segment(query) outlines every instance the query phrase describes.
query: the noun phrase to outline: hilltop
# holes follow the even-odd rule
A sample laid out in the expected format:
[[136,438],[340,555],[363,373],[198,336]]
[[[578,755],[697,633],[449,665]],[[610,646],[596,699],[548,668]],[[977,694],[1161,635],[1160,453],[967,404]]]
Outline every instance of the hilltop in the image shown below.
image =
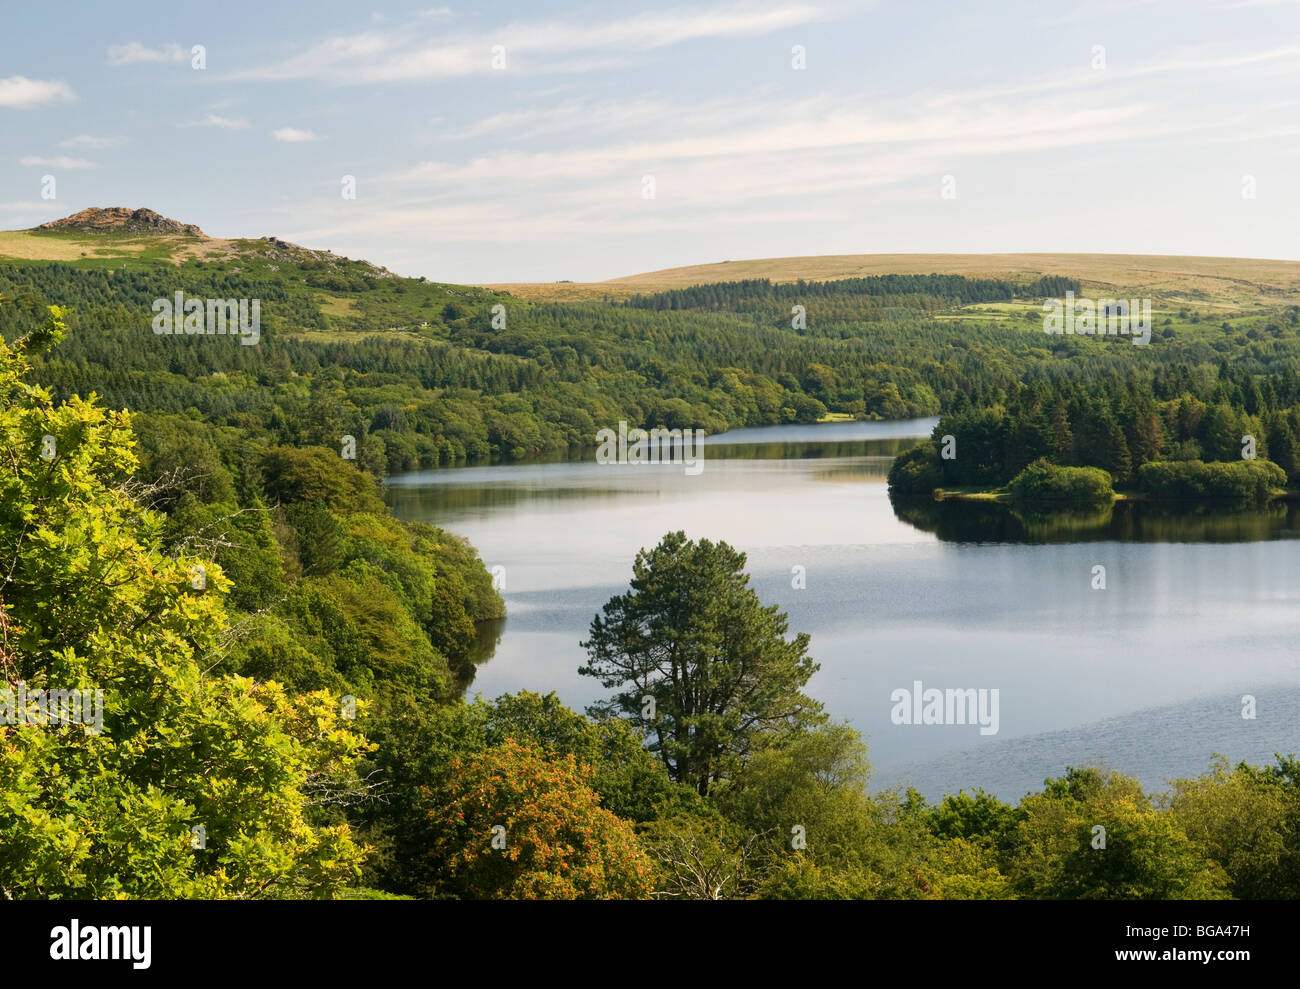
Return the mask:
[[1011,254],[878,254],[811,256],[728,261],[664,269],[595,282],[497,283],[491,287],[537,301],[622,300],[637,294],[647,294],[703,284],[765,278],[777,283],[804,280],[830,281],[884,274],[947,274],[1028,282],[1047,275],[1078,278],[1085,293],[1101,296],[1122,292],[1182,303],[1231,306],[1291,304],[1300,301],[1300,261],[1160,255],[1017,253]]
[[[123,273],[147,280],[159,296],[168,297],[175,289],[234,292],[268,300],[268,318],[284,335],[326,341],[360,333],[384,336],[434,336],[445,332],[444,318],[459,319],[496,293],[401,277],[370,261],[348,258],[328,250],[304,247],[273,235],[251,238],[221,238],[209,236],[197,225],[173,219],[149,208],[95,207],[25,230],[0,232],[0,267],[16,265],[11,278],[0,277],[0,296],[7,281],[12,296],[22,284],[34,292],[40,279],[30,268],[46,266],[67,267],[83,273]],[[125,299],[124,285],[112,293]],[[74,297],[56,300],[73,304]]]
[[[1027,283],[1046,276],[1077,278],[1084,294],[1099,297],[1117,295],[1148,297],[1172,304],[1227,311],[1263,310],[1300,303],[1300,261],[1168,255],[1058,253],[1003,253],[999,254],[857,254],[732,260],[655,270],[594,282],[500,282],[483,287],[534,302],[622,302],[632,297],[700,285],[764,278],[774,282],[831,281],[885,274],[942,274]],[[179,265],[189,262],[233,263],[244,269],[287,264],[377,278],[396,278],[391,272],[367,261],[354,261],[326,250],[303,247],[273,236],[227,239],[207,236],[198,226],[171,219],[147,208],[90,208],[28,230],[0,232],[0,260],[56,261],[91,267],[113,267],[124,261]],[[424,284],[422,279],[403,279],[413,284]]]
[[195,225],[181,223],[163,216],[152,210],[143,208],[133,210],[123,207],[110,207],[106,208],[90,207],[64,218],[39,225],[36,230],[68,230],[92,233],[145,233],[182,234],[208,239],[201,229]]
[[326,250],[306,248],[272,235],[255,238],[220,238],[208,236],[196,225],[174,220],[148,208],[92,207],[27,230],[0,231],[0,260],[66,262],[80,267],[115,268],[126,262],[142,262],[149,265],[180,265],[197,262],[236,263],[236,270],[265,268],[276,272],[284,265],[313,270],[347,271],[371,278],[393,278],[391,271],[367,261],[355,261]]

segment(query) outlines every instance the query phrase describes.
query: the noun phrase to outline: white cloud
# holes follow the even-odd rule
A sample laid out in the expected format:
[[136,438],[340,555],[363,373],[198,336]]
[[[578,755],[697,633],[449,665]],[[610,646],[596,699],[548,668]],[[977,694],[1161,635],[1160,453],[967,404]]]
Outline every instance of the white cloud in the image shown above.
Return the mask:
[[19,160],[23,166],[38,166],[70,170],[91,169],[98,167],[97,164],[84,159],[65,156],[46,157],[36,156],[25,156]]
[[67,148],[84,148],[92,150],[99,150],[117,146],[123,143],[123,139],[119,137],[103,137],[87,135],[81,135],[59,142],[59,146]]
[[184,62],[189,60],[191,56],[190,50],[178,44],[165,44],[155,48],[150,48],[139,42],[134,41],[123,45],[110,46],[107,53],[110,65],[121,66],[142,63]]
[[1002,87],[954,91],[930,98],[929,102],[934,105],[969,103],[1012,96],[1036,94],[1059,90],[1083,91],[1092,86],[1107,86],[1158,75],[1193,75],[1245,68],[1260,68],[1265,72],[1289,74],[1300,67],[1300,46],[1295,45],[1243,53],[1215,54],[1203,48],[1186,50],[1176,56],[1123,68],[1113,64],[1105,69],[1080,68],[1068,73]]
[[[713,159],[760,162],[775,154],[857,149],[860,155],[880,154],[890,145],[917,145],[941,149],[947,156],[1068,147],[1118,139],[1116,125],[1135,120],[1150,110],[1147,104],[1133,103],[1104,108],[1068,109],[1056,101],[1031,108],[985,108],[982,112],[934,111],[920,115],[911,105],[877,109],[867,113],[829,108],[813,113],[809,101],[765,105],[763,122],[747,127],[717,128],[718,107],[697,126],[686,108],[678,108],[678,132],[693,128],[697,133],[659,140],[530,153],[507,151],[480,156],[464,163],[427,161],[390,178],[403,182],[475,185],[490,181],[532,182],[650,172],[673,161]],[[776,174],[776,185],[789,189],[788,175]]]
[[[845,211],[904,201],[936,202],[941,175],[999,155],[1025,166],[1020,156],[1116,145],[1182,132],[1187,128],[1159,118],[1152,103],[1133,101],[1098,106],[1094,99],[1021,101],[997,106],[941,107],[864,97],[760,98],[750,96],[684,105],[643,100],[627,122],[628,137],[598,139],[600,131],[586,132],[584,146],[567,139],[558,150],[527,152],[512,148],[455,160],[431,161],[374,179],[383,196],[343,219],[325,199],[295,211],[294,239],[303,243],[345,242],[390,253],[436,226],[450,242],[503,244],[593,242],[616,230],[623,236],[833,224]],[[583,112],[610,113],[609,130],[614,130],[613,103],[517,111],[486,118],[468,129],[512,136],[531,127],[567,129]],[[647,140],[639,120],[671,119],[674,125],[663,138]],[[641,198],[641,176],[656,176],[657,199]]]
[[[763,8],[734,4],[706,9],[679,8],[639,13],[598,23],[553,21],[515,22],[493,31],[447,40],[444,35],[412,43],[409,30],[390,33],[369,32],[333,37],[281,62],[236,74],[236,78],[271,80],[307,79],[346,84],[359,84],[462,76],[490,72],[494,45],[504,47],[509,68],[561,72],[591,71],[622,63],[622,53],[654,49],[696,40],[757,35],[830,18],[833,12],[810,4],[791,3]],[[587,52],[589,57],[530,63],[531,56],[576,55]]]
[[75,100],[76,96],[72,89],[63,82],[34,80],[18,75],[0,80],[0,107],[26,109],[52,102],[70,102]]
[[[630,100],[597,104],[575,101],[548,107],[534,107],[497,113],[468,125],[438,135],[445,140],[469,139],[498,134],[514,140],[521,140],[579,130],[588,133],[628,129],[677,120],[681,109],[668,103],[646,100]],[[698,116],[701,104],[693,108]],[[735,121],[734,115],[728,119]]]
[[304,130],[287,127],[272,131],[272,137],[278,141],[292,143],[318,141],[318,137],[310,130]]
[[228,118],[210,113],[203,120],[190,122],[183,125],[189,127],[215,127],[229,129],[242,129],[250,126],[248,121],[242,119]]

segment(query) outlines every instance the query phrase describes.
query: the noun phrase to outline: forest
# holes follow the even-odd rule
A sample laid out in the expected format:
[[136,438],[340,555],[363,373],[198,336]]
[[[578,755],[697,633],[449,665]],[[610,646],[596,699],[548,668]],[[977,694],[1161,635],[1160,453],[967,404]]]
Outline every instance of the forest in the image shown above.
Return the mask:
[[[66,328],[56,307],[38,329],[0,348],[0,437],[7,461],[0,479],[0,668],[8,685],[108,685],[102,733],[74,725],[0,726],[0,893],[6,898],[197,897],[218,898],[1227,898],[1294,897],[1300,890],[1300,764],[1281,756],[1274,766],[1216,764],[1156,795],[1119,773],[1072,767],[1014,805],[964,790],[931,805],[914,791],[868,792],[870,765],[859,733],[830,719],[803,689],[817,670],[808,639],[749,588],[743,552],[673,532],[637,556],[628,590],[592,620],[584,672],[614,692],[586,715],[567,710],[554,695],[519,694],[466,703],[454,683],[472,654],[476,623],[501,615],[501,602],[473,548],[435,527],[399,523],[385,511],[373,478],[329,449],[268,443],[233,428],[186,429],[186,420],[112,411],[87,396],[55,402],[30,357],[63,346]],[[1095,854],[1095,822],[1104,821],[1111,853]]]
[[[1297,439],[1300,428],[1300,394],[1293,371],[1274,377],[1258,377],[1225,361],[1212,368],[1172,368],[1112,381],[1035,383],[1016,387],[1002,404],[978,408],[959,401],[936,425],[931,439],[898,457],[890,467],[890,491],[900,495],[928,494],[939,488],[1010,488],[1019,498],[1033,500],[1092,500],[1109,495],[1112,485],[1161,498],[1233,498],[1262,502],[1287,488],[1300,486]],[[1078,467],[1106,472],[1101,484],[1067,484],[1088,477]]]
[[[674,532],[636,557],[628,588],[593,618],[583,672],[611,692],[603,704],[575,713],[553,696],[523,693],[467,702],[462,691],[504,605],[475,549],[449,531],[394,519],[380,495],[384,475],[415,469],[585,451],[611,422],[724,430],[839,415],[887,419],[941,415],[933,439],[897,459],[890,486],[900,496],[954,487],[1074,490],[1081,478],[1053,471],[1094,468],[1119,487],[1202,496],[1296,485],[1300,406],[1296,307],[1215,317],[1166,308],[1149,349],[1101,338],[1044,336],[1034,304],[1078,284],[1062,278],[1024,284],[943,276],[899,276],[779,285],[757,280],[605,302],[530,303],[502,293],[395,277],[358,263],[248,258],[172,266],[26,263],[0,265],[0,680],[32,690],[107,684],[103,733],[0,725],[0,896],[7,898],[1291,898],[1300,888],[1300,765],[1286,757],[1267,767],[1220,762],[1156,795],[1119,773],[1075,766],[1014,804],[963,790],[931,805],[914,790],[872,791],[865,742],[803,692],[817,670],[809,639],[749,588],[743,552]],[[179,290],[196,297],[260,297],[265,322],[256,348],[222,338],[157,337],[148,331],[149,302]],[[1121,854],[1090,854],[1098,819]],[[1246,433],[1259,458],[1238,477]],[[956,436],[957,457],[939,456],[946,435]],[[965,307],[1006,301],[998,316]]]
[[[57,352],[32,357],[42,380],[58,397],[95,392],[107,405],[234,429],[272,444],[338,448],[344,434],[356,438],[358,465],[378,475],[438,467],[579,453],[594,448],[596,431],[626,419],[632,426],[705,429],[710,435],[745,426],[815,422],[830,413],[866,419],[899,419],[1004,405],[1027,385],[1113,391],[1136,374],[1165,396],[1180,381],[1201,401],[1211,401],[1222,365],[1260,382],[1280,381],[1278,399],[1292,407],[1300,361],[1300,308],[1220,314],[1212,324],[1198,309],[1167,310],[1157,316],[1153,344],[1137,349],[1121,338],[1045,335],[1037,302],[1052,292],[1078,287],[1072,279],[1046,278],[1022,285],[954,276],[897,276],[777,285],[754,280],[631,299],[626,304],[527,302],[499,292],[400,278],[359,262],[292,255],[263,246],[229,261],[121,266],[18,262],[0,265],[0,334],[11,340],[40,324],[47,304],[65,306],[70,334]],[[264,317],[259,347],[240,347],[202,338],[153,336],[148,329],[151,302],[179,291],[201,298],[260,298]],[[995,298],[1015,303],[999,316],[966,306]],[[328,277],[349,282],[333,295],[314,286]]]

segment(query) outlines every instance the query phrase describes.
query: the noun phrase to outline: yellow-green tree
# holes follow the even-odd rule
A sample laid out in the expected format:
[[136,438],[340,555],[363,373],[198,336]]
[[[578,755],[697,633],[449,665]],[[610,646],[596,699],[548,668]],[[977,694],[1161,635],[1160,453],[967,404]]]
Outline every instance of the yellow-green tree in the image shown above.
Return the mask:
[[1175,816],[1156,809],[1137,781],[1117,773],[1069,768],[1062,779],[1048,780],[1044,792],[1025,798],[1019,806],[1024,815],[1017,828],[1008,874],[1013,888],[1021,897],[1049,899],[1230,899],[1228,875],[1212,858],[1207,847],[1188,836]]
[[[133,500],[128,480],[137,465],[129,415],[98,408],[93,394],[54,405],[47,390],[28,382],[28,354],[63,337],[63,312],[54,306],[42,330],[10,346],[0,340],[0,712],[8,698],[10,716],[0,722],[0,898],[131,898],[329,896],[356,877],[362,853],[345,826],[314,827],[310,821],[312,802],[338,799],[366,742],[348,727],[338,700],[322,692],[291,699],[277,684],[222,674],[222,660],[231,635],[222,601],[231,584],[215,563],[198,557],[170,557],[161,550],[163,520]],[[43,723],[40,716],[16,718],[15,698],[48,690],[79,690],[86,702],[76,723]]]

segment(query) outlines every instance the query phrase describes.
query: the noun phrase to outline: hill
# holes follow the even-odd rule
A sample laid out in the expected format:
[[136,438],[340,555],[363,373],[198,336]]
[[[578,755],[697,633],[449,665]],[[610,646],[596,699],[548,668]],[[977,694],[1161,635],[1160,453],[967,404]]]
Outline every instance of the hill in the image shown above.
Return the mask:
[[[147,208],[90,208],[28,230],[0,231],[0,264],[60,264],[73,270],[150,274],[175,288],[220,276],[254,285],[270,280],[293,300],[297,318],[281,325],[282,332],[325,340],[358,333],[409,334],[429,327],[432,315],[497,293],[439,284],[422,279],[404,279],[369,261],[350,259],[327,250],[307,248],[272,235],[256,238],[217,238],[207,236],[198,226],[171,219]],[[376,286],[385,286],[392,291],[369,291]]]
[[122,207],[99,208],[91,207],[64,218],[39,225],[36,230],[68,230],[89,233],[145,233],[182,234],[207,239],[205,234],[195,225],[179,223],[146,208],[133,210]]
[[[11,341],[42,323],[47,305],[70,306],[68,339],[37,361],[37,372],[61,395],[96,393],[111,407],[256,438],[259,443],[338,449],[342,435],[356,438],[358,463],[377,474],[496,459],[574,455],[593,446],[597,431],[618,421],[720,432],[739,427],[840,418],[897,419],[1007,402],[1021,389],[1067,380],[1092,388],[1123,380],[1168,400],[1189,392],[1203,402],[1217,401],[1226,368],[1245,376],[1282,376],[1287,397],[1300,363],[1300,264],[1236,259],[1156,258],[1092,255],[883,255],[780,259],[682,268],[589,285],[474,287],[400,277],[375,264],[272,237],[219,239],[148,209],[88,210],[37,229],[0,234],[0,334]],[[1065,293],[1152,297],[1149,346],[1133,347],[1128,337],[1044,335],[1042,302]],[[154,304],[180,292],[194,299],[260,299],[260,332],[254,347],[202,336],[159,336],[151,331]]]
[[1100,297],[1118,293],[1217,307],[1300,302],[1300,262],[1279,260],[1178,256],[1105,254],[1024,254],[876,254],[793,257],[730,261],[665,269],[596,282],[502,283],[491,286],[528,299],[566,301],[593,299],[622,300],[634,295],[678,289],[694,285],[762,278],[781,283],[802,280],[828,281],[884,274],[945,274],[1026,282],[1045,276],[1077,277],[1086,293]]

